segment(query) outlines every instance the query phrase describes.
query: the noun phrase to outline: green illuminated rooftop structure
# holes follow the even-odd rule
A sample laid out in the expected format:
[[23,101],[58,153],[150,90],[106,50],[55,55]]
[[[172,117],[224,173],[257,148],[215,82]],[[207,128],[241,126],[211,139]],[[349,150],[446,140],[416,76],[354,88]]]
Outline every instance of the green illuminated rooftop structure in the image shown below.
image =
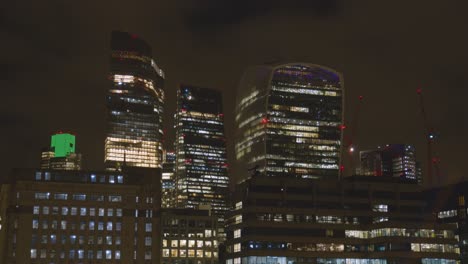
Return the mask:
[[69,154],[71,153],[75,153],[75,136],[71,134],[59,132],[51,136],[51,148],[53,149],[55,153],[55,157],[66,157],[68,153]]

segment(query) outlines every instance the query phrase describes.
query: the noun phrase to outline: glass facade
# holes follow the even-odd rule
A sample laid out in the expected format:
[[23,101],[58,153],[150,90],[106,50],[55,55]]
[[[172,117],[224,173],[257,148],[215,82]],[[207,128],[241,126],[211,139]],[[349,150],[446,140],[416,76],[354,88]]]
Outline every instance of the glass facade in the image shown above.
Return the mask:
[[136,36],[127,33],[114,31],[112,34],[111,47],[110,73],[109,78],[112,83],[108,91],[107,98],[108,121],[107,134],[105,142],[105,161],[107,169],[116,169],[123,165],[138,167],[160,167],[162,159],[162,121],[164,97],[163,85],[164,75],[152,58],[151,49],[148,44]]
[[292,177],[309,178],[338,177],[339,170],[342,133],[340,127],[343,121],[343,93],[341,77],[339,73],[321,66],[309,64],[288,64],[276,66],[261,66],[248,70],[244,75],[239,88],[239,95],[236,107],[236,126],[237,138],[235,148],[238,167],[241,171],[236,174],[247,175],[246,171],[251,170],[271,176],[287,175]]
[[418,176],[418,170],[416,160],[415,148],[411,145],[399,144],[390,144],[383,147],[379,147],[374,150],[360,151],[361,170],[360,174],[368,176],[375,176],[398,177],[414,181],[414,182],[419,181]]
[[174,152],[169,152],[165,151],[163,158],[161,186],[162,186],[161,201],[161,206],[164,208],[170,208],[175,207],[174,199],[175,187],[175,164],[176,156]]
[[215,90],[183,85],[178,91],[176,121],[176,152],[177,156],[176,163],[176,199],[178,208],[197,208],[201,205],[210,205],[216,214],[221,217],[227,209],[226,198],[228,191],[228,184],[226,150],[224,132],[224,117],[222,111],[222,100],[221,93]]

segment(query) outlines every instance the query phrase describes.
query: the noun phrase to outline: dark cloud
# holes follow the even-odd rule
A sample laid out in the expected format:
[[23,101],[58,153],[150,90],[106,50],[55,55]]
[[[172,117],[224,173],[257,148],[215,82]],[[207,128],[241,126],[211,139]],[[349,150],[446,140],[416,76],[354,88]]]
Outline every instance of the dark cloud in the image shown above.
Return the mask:
[[239,23],[250,18],[255,18],[266,15],[273,12],[279,15],[289,16],[296,15],[306,15],[312,17],[323,17],[336,16],[342,12],[343,5],[341,0],[302,0],[290,1],[268,0],[230,0],[224,1],[206,0],[200,1],[183,1],[180,3],[184,16],[184,21],[186,26],[193,29],[216,29],[231,24]]

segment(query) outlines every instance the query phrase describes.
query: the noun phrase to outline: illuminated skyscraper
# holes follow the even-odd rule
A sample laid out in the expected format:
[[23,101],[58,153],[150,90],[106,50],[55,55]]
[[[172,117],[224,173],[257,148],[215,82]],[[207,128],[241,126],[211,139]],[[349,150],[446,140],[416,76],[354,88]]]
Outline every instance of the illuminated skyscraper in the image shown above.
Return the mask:
[[178,91],[176,122],[176,185],[176,191],[177,207],[182,208],[197,208],[201,205],[209,204],[215,213],[222,218],[227,209],[226,198],[228,191],[228,183],[226,153],[224,130],[224,120],[222,110],[222,97],[220,93],[214,90],[182,85]]
[[305,63],[292,63],[279,65],[265,65],[249,68],[244,74],[239,87],[236,109],[236,142],[235,146],[238,175],[246,175],[246,170],[251,170],[253,174],[264,174],[270,176],[286,176],[304,178],[337,178],[339,174],[341,143],[342,133],[340,127],[343,122],[343,83],[341,75],[332,69],[317,65]]
[[128,33],[112,31],[111,48],[110,71],[109,79],[112,83],[108,91],[107,98],[108,121],[107,134],[105,141],[105,164],[108,169],[115,169],[123,165],[134,167],[160,167],[162,158],[162,147],[161,143],[162,133],[162,121],[164,97],[163,85],[164,79],[164,73],[156,64],[152,58],[150,46],[144,41],[134,35]]
[[390,144],[383,147],[378,147],[377,149],[362,151],[360,152],[361,172],[362,175],[373,176],[398,177],[403,178],[417,182],[421,182],[419,165],[417,166],[415,151],[414,147],[410,145],[400,144]]

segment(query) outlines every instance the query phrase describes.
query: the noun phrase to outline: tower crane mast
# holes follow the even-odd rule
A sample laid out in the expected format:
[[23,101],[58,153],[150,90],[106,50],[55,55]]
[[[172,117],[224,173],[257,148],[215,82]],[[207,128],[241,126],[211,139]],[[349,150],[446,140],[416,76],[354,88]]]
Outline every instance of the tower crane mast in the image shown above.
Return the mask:
[[[423,123],[425,131],[425,136],[427,147],[426,160],[427,158],[427,179],[429,180],[429,184],[433,185],[440,184],[439,166],[440,158],[434,156],[433,150],[433,146],[436,139],[436,135],[433,128],[430,123],[426,112],[423,94],[421,87],[416,90],[419,99],[419,103],[421,114],[423,119]],[[433,167],[436,170],[434,175]]]

